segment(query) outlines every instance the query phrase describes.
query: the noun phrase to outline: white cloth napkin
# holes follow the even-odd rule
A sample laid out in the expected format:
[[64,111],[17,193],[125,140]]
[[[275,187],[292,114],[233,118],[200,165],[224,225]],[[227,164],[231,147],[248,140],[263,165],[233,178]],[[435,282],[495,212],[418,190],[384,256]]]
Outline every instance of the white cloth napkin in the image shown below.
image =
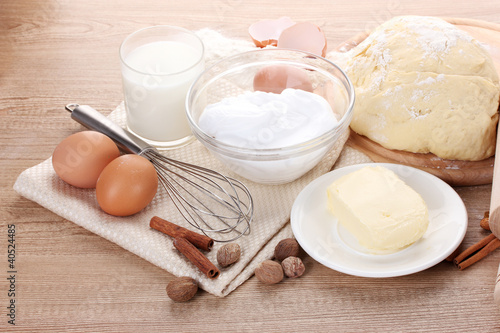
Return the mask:
[[[75,223],[141,257],[177,276],[190,276],[197,280],[204,290],[218,296],[226,296],[251,276],[259,262],[273,257],[275,245],[282,239],[293,236],[289,221],[290,210],[297,195],[306,185],[319,176],[331,170],[336,161],[336,168],[353,164],[371,162],[367,156],[351,148],[344,146],[348,136],[347,131],[335,146],[315,168],[299,179],[287,184],[275,186],[257,184],[242,179],[248,186],[254,199],[255,210],[250,235],[242,237],[236,241],[242,249],[242,256],[238,262],[227,268],[222,268],[220,277],[211,281],[173,247],[171,238],[149,227],[150,217],[159,216],[190,229],[188,224],[180,219],[171,219],[178,214],[164,190],[160,191],[148,207],[139,213],[129,217],[114,217],[103,212],[98,206],[93,189],[78,189],[60,180],[53,170],[50,158],[39,164],[22,172],[15,183],[14,188],[19,194],[39,204],[66,219]],[[206,57],[207,65],[220,58],[256,48],[250,41],[228,39],[213,30],[205,29],[197,32],[206,45]],[[196,141],[186,147],[166,153],[171,158],[207,167],[234,176],[200,144]],[[126,122],[123,102],[108,117],[123,127]],[[216,265],[216,253],[221,244],[217,242],[213,249],[205,255]]]

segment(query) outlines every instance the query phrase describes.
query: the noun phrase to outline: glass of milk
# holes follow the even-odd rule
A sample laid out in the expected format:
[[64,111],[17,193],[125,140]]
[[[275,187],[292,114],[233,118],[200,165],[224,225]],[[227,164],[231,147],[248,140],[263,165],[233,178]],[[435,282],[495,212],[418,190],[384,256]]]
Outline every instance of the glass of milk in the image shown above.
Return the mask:
[[191,142],[194,138],[187,121],[185,110],[185,100],[188,89],[194,80],[204,69],[204,47],[200,38],[191,31],[179,27],[169,26],[154,26],[139,30],[126,37],[120,47],[120,56],[127,124],[128,130],[159,149],[170,149],[183,146]]

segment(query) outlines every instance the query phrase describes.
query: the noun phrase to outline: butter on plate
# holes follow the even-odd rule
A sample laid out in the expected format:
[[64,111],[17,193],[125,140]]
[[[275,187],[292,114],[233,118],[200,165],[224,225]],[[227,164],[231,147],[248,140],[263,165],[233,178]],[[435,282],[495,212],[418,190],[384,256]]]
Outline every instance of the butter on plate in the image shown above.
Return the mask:
[[381,166],[367,166],[346,175],[333,182],[327,189],[328,201],[328,208],[343,226],[356,237],[360,245],[373,252],[386,251],[397,251],[413,243],[422,237],[427,229],[429,223],[428,210],[425,202],[421,196],[396,175],[393,171]]

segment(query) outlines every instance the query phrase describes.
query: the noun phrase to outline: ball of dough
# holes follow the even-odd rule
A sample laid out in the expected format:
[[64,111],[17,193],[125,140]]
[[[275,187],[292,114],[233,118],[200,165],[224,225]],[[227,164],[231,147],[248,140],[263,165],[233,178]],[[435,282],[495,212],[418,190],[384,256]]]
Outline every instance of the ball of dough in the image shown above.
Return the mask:
[[488,52],[480,43],[465,32],[441,19],[429,17],[403,16],[391,19],[377,28],[362,42],[348,52],[344,67],[355,88],[356,99],[351,127],[354,131],[365,136],[389,149],[403,150],[418,153],[432,153],[444,159],[479,160],[492,156],[495,150],[497,115],[499,103],[499,78],[493,62]]

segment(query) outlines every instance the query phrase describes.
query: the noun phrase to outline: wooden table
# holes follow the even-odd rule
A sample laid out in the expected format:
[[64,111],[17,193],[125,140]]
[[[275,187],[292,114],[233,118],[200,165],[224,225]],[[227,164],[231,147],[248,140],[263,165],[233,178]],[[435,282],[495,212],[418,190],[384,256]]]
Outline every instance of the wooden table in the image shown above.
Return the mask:
[[[480,1],[426,1],[380,0],[352,1],[316,0],[302,1],[216,0],[212,1],[132,0],[108,1],[86,0],[1,0],[0,5],[0,149],[1,154],[0,229],[0,331],[148,332],[161,331],[359,331],[491,332],[500,331],[500,313],[493,301],[493,291],[500,255],[498,251],[465,271],[459,271],[447,261],[411,276],[380,279],[354,277],[331,270],[302,255],[308,272],[299,279],[289,279],[278,285],[266,286],[251,278],[227,297],[219,298],[202,291],[190,302],[178,305],[166,297],[165,287],[173,276],[110,242],[56,215],[15,193],[12,189],[16,177],[24,170],[46,159],[61,140],[82,127],[69,119],[63,108],[69,101],[88,104],[107,114],[123,101],[117,48],[125,36],[142,27],[159,24],[179,25],[194,30],[206,27],[222,31],[226,36],[247,38],[247,27],[258,19],[289,16],[298,21],[311,21],[324,28],[331,48],[361,31],[372,28],[395,15],[412,14],[471,18],[500,23],[500,2],[496,0]],[[456,188],[467,207],[470,225],[463,245],[468,246],[485,236],[486,232],[479,228],[479,221],[489,206],[491,185]],[[8,227],[11,223],[16,227],[16,326],[9,325],[7,315],[9,280],[7,256]]]

